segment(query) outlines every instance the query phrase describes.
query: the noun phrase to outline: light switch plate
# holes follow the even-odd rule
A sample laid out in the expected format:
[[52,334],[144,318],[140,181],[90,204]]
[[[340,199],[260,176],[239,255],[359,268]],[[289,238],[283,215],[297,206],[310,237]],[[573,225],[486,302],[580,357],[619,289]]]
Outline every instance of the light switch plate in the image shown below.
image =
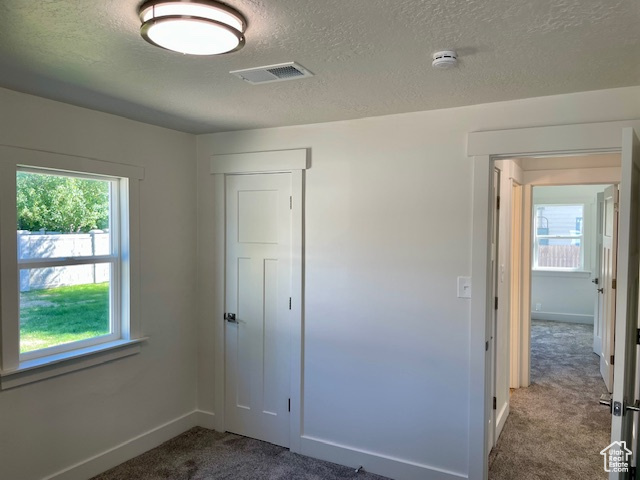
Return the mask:
[[471,277],[467,277],[459,276],[457,279],[457,294],[458,298],[471,298]]

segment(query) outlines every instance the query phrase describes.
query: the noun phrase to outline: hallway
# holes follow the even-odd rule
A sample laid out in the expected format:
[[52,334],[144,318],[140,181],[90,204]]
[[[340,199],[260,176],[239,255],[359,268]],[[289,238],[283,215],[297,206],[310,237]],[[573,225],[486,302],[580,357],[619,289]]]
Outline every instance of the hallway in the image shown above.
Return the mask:
[[592,352],[593,326],[587,325],[540,321],[533,320],[532,325],[531,352],[531,387],[516,389],[511,396],[510,413],[497,445],[489,455],[489,480],[530,479],[560,479],[567,480],[606,479],[602,459],[599,452],[610,443],[610,415],[606,407],[599,405],[598,401],[601,394],[606,393],[606,388],[599,371],[599,358]]

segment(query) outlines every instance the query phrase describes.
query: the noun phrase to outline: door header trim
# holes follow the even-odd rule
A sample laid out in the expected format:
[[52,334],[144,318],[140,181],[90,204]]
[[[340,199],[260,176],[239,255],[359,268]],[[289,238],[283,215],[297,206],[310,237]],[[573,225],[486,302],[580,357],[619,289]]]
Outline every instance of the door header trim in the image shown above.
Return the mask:
[[254,173],[275,172],[282,171],[305,170],[310,168],[310,148],[301,148],[303,149],[280,150],[215,155],[211,155],[210,174],[231,174]]
[[621,147],[621,139],[620,132],[622,128],[637,125],[637,120],[597,123],[538,127],[504,130],[473,132],[468,133],[467,144],[467,156],[474,156],[489,155],[493,157],[497,156],[512,155],[561,154],[567,152],[575,153],[586,152],[591,153],[600,152],[619,151]]

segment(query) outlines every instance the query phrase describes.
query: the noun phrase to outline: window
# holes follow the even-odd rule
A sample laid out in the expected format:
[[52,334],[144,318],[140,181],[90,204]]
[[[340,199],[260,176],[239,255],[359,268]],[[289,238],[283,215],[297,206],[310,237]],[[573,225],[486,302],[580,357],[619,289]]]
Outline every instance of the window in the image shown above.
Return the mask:
[[567,271],[577,271],[584,270],[584,235],[583,224],[585,205],[581,204],[553,205],[544,204],[535,204],[534,209],[534,250],[533,255],[534,269],[560,270]]
[[0,235],[0,303],[1,351],[0,388],[4,389],[104,362],[137,352],[142,339],[137,311],[137,282],[138,272],[135,248],[138,236],[137,222],[138,182],[142,177],[142,169],[132,166],[0,146]]
[[17,257],[19,272],[19,290],[20,359],[30,359],[119,339],[121,330],[119,256],[120,249],[118,204],[120,179],[114,178],[81,176],[31,169],[19,168],[16,175],[17,235]]

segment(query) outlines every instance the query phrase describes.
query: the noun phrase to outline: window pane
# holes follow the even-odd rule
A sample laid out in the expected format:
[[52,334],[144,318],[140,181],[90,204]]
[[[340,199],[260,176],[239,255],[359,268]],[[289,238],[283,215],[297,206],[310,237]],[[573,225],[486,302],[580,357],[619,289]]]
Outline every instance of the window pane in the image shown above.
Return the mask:
[[[582,236],[584,205],[535,205],[535,236]],[[551,268],[582,269],[582,242],[581,238],[537,238],[538,248],[536,258],[538,268]]]
[[88,179],[70,176],[62,176],[18,171],[17,176],[17,198],[18,259],[76,257],[111,254],[109,229],[110,181]]
[[[544,239],[548,244],[539,244],[538,248],[537,263],[537,267],[544,268],[544,267],[578,269],[582,268],[581,259],[581,240],[577,239]],[[540,238],[540,243],[544,240]]]
[[112,333],[110,303],[111,263],[94,264],[20,270],[20,352],[24,353]]
[[582,235],[583,211],[583,205],[536,205],[536,233],[539,235],[560,235],[564,236],[571,235]]

